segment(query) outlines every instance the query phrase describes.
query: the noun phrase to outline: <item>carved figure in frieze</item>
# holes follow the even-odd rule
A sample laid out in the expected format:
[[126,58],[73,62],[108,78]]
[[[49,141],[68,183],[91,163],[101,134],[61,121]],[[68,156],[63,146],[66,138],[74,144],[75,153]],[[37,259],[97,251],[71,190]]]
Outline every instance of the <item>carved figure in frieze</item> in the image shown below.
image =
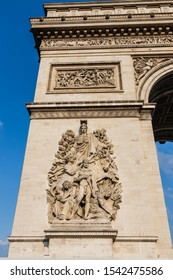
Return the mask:
[[168,35],[164,34],[166,35],[155,35],[157,36],[150,35],[136,36],[138,35],[132,36],[122,36],[109,38],[105,38],[99,39],[93,38],[83,39],[79,38],[75,39],[68,39],[64,40],[60,39],[43,39],[40,46],[42,48],[80,48],[85,47],[87,48],[111,46],[118,46],[129,47],[129,45],[134,46],[132,47],[151,45],[149,46],[166,45],[171,45],[173,41],[173,35]]
[[48,214],[48,220],[51,223],[57,220],[76,220],[100,219],[115,220],[121,199],[121,195],[122,189],[120,181],[119,183],[118,171],[113,154],[113,146],[107,137],[105,129],[98,129],[91,133],[88,132],[87,121],[82,120],[80,124],[79,133],[76,137],[75,133],[71,130],[67,130],[63,135],[59,143],[59,149],[55,155],[55,159],[48,174],[49,187],[47,190]]
[[135,75],[136,83],[138,86],[140,79],[142,79],[145,75],[149,70],[151,70],[156,64],[157,66],[157,59],[152,58],[148,58],[140,57],[134,60]]
[[57,187],[55,190],[56,204],[56,217],[61,220],[67,219],[65,220],[67,220],[71,219],[72,215],[72,212],[75,204],[76,188],[72,183],[67,180],[65,180],[62,185],[62,188]]
[[159,64],[168,60],[170,59],[168,58],[159,58],[155,57],[155,58],[142,57],[138,57],[136,58],[135,58],[133,63],[135,72],[135,77],[136,85],[138,86],[141,79],[152,69]]
[[72,69],[66,70],[57,70],[56,76],[55,79],[55,88],[53,89],[62,88],[82,88],[103,87],[116,87],[115,77],[114,68],[88,68],[84,69],[78,69],[70,70]]
[[86,121],[81,121],[80,129],[79,130],[79,134],[76,138],[76,150],[77,158],[78,162],[83,162],[81,161],[90,157],[96,153],[96,148],[99,144],[98,140],[96,138],[93,133],[88,133],[88,129]]
[[89,167],[89,160],[85,159],[84,159],[81,164],[81,166],[78,173],[78,177],[74,180],[79,184],[79,187],[78,194],[76,198],[76,202],[75,206],[73,210],[73,216],[77,211],[79,206],[82,201],[83,199],[84,201],[84,219],[88,219],[89,217],[90,203],[91,195],[96,196],[96,190],[97,188],[96,183],[93,177],[94,177],[92,170]]

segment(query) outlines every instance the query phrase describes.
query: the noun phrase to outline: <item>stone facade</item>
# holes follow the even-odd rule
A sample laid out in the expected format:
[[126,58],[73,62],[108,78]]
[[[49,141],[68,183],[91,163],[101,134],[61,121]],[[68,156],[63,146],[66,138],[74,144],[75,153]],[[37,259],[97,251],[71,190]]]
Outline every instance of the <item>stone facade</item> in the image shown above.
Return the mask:
[[110,2],[57,4],[51,3],[44,5],[46,17],[31,19],[31,26],[40,58],[40,64],[34,102],[27,105],[31,120],[23,170],[12,235],[9,239],[10,243],[9,256],[15,258],[91,259],[148,259],[173,258],[173,254],[156,153],[152,125],[152,114],[155,104],[149,103],[149,95],[158,72],[173,70],[172,50],[173,42],[173,27],[172,23],[173,1],[117,1]]

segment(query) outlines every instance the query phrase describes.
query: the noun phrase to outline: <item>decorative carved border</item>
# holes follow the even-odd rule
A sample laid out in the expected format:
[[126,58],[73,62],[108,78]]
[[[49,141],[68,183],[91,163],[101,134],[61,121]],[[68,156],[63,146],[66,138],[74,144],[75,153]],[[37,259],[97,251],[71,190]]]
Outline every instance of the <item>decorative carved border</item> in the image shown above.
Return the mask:
[[140,120],[152,120],[151,111],[147,110],[144,110],[140,112]]
[[117,230],[107,231],[53,231],[45,230],[45,234],[46,238],[50,239],[51,238],[86,238],[112,238],[114,242],[115,241],[117,236],[118,231]]
[[169,47],[173,46],[173,35],[167,35],[147,36],[143,35],[145,36],[125,36],[105,38],[106,37],[100,38],[86,38],[80,39],[82,38],[68,39],[43,39],[40,46],[40,50],[48,50],[63,49],[90,48],[120,48],[141,47],[155,46],[159,47],[163,46],[164,47],[168,46]]
[[150,104],[142,102],[144,101],[139,101],[129,100],[128,102],[124,101],[100,101],[81,102],[83,101],[75,102],[68,102],[46,103],[28,103],[27,108],[30,114],[31,119],[61,119],[76,118],[74,119],[81,118],[97,118],[132,117],[136,117],[142,119],[151,119],[151,114],[154,108],[155,108],[155,104]]
[[122,117],[140,117],[139,111],[137,110],[109,110],[111,111],[104,110],[106,111],[99,110],[95,110],[95,109],[91,111],[87,110],[77,111],[55,111],[50,112],[42,111],[32,112],[31,115],[31,119],[55,119],[74,118],[103,118]]
[[95,107],[80,107],[80,106],[76,108],[65,107],[61,108],[53,107],[46,108],[44,109],[43,107],[37,108],[31,105],[30,105],[28,106],[27,106],[30,113],[30,118],[33,119],[70,119],[75,118],[73,119],[84,118],[112,118],[125,117],[129,118],[130,117],[134,117],[138,118],[142,120],[150,120],[151,118],[151,113],[154,108],[154,105],[150,106],[147,108],[141,108],[141,106],[133,106],[135,105],[129,106],[119,106],[121,107],[116,106],[112,106],[111,108],[106,106],[101,108]]

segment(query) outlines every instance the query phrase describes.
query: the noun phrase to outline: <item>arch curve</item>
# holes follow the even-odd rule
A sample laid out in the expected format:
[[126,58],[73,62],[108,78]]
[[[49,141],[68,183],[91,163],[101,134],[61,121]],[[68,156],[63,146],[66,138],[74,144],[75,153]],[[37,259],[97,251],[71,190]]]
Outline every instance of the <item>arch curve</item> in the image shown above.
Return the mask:
[[148,72],[142,80],[139,86],[137,94],[137,99],[140,100],[145,101],[143,102],[148,103],[151,90],[155,83],[160,79],[166,74],[173,72],[173,59],[170,59],[166,61],[161,63]]
[[143,79],[143,87],[141,87],[139,98],[143,99],[145,103],[155,103],[156,105],[155,109],[152,116],[152,121],[155,140],[161,143],[165,143],[167,141],[173,141],[173,60],[169,60],[161,64],[149,71],[145,77],[145,82]]

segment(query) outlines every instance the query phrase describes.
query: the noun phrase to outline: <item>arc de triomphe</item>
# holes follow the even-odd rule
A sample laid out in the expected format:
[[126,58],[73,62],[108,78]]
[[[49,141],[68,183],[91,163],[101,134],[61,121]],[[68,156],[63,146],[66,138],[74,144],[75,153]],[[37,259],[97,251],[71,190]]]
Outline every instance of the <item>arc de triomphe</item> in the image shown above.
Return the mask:
[[9,257],[23,258],[90,259],[120,259],[143,258],[148,259],[173,258],[173,254],[155,146],[155,140],[162,142],[173,140],[172,124],[173,114],[172,80],[173,70],[173,1],[161,0],[144,1],[117,0],[112,2],[70,3],[52,3],[44,4],[45,17],[31,19],[31,27],[40,59],[40,64],[34,102],[27,105],[31,121],[13,229],[10,239]]

